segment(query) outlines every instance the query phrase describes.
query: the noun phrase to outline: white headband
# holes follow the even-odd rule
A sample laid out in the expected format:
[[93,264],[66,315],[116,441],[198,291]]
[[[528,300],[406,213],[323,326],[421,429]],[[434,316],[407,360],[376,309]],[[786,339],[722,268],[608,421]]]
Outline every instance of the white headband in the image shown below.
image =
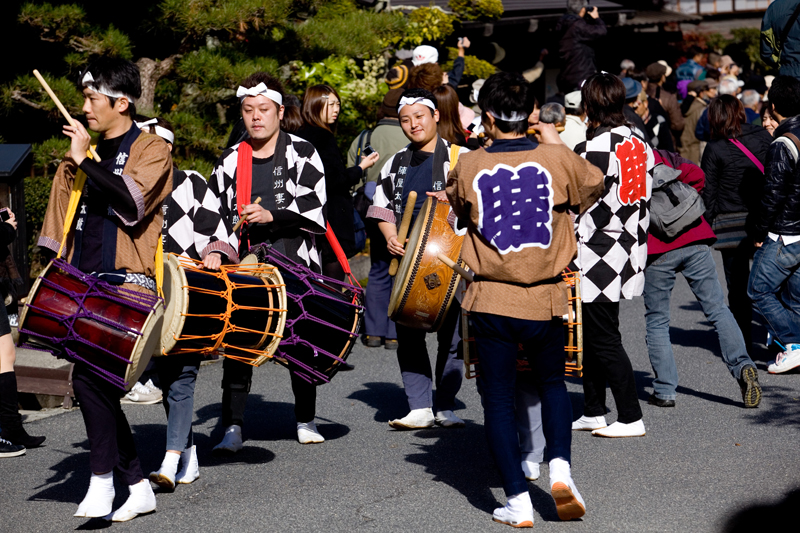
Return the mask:
[[159,136],[167,142],[174,145],[174,133],[165,128],[161,126],[157,125],[157,118],[153,118],[149,120],[144,122],[136,122],[137,127],[141,129],[152,126],[154,128],[155,134]]
[[282,105],[282,95],[276,91],[267,88],[265,83],[262,82],[254,87],[250,88],[239,86],[236,93],[237,98],[239,98],[241,103],[246,97],[253,96],[263,95],[278,104],[279,106]]
[[398,106],[398,113],[404,106],[409,105],[413,105],[419,103],[426,106],[435,111],[436,107],[431,100],[423,97],[411,98],[405,97],[401,97]]
[[103,85],[97,85],[91,73],[87,71],[82,80],[82,85],[97,93],[105,95],[111,98],[126,98],[131,103],[135,103],[135,99],[131,96],[118,91],[114,91]]
[[487,113],[493,116],[497,119],[502,120],[508,122],[517,122],[527,120],[529,115],[523,113],[517,112],[513,112],[510,116],[490,110],[488,110]]

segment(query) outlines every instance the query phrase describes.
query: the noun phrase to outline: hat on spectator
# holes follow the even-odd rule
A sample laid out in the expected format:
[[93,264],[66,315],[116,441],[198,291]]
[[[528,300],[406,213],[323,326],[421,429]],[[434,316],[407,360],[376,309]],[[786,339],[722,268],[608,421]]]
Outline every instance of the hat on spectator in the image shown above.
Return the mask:
[[707,80],[694,80],[689,83],[687,87],[687,91],[692,92],[698,92],[702,91],[706,89],[708,84]]
[[428,63],[436,63],[438,60],[438,52],[436,48],[426,45],[421,45],[414,49],[412,60],[413,65],[417,66]]
[[578,109],[581,104],[581,91],[574,91],[565,95],[565,108]]
[[668,76],[672,73],[672,69],[667,64],[665,61],[658,61],[647,66],[645,73],[648,79],[652,82],[659,82],[663,76]]
[[717,88],[719,85],[718,81],[717,81],[713,79],[705,79],[707,80],[703,80],[706,84],[706,88]]
[[720,68],[726,67],[731,65],[735,63],[730,55],[725,55],[721,57],[720,62]]
[[390,89],[386,94],[382,102],[380,112],[383,117],[398,118],[397,105],[404,91],[401,87],[394,89]]
[[407,66],[403,64],[399,64],[391,69],[387,72],[385,80],[390,90],[403,88],[407,84],[409,76],[409,70]]
[[631,78],[621,78],[626,90],[625,100],[629,100],[638,97],[642,90],[642,86],[641,83]]

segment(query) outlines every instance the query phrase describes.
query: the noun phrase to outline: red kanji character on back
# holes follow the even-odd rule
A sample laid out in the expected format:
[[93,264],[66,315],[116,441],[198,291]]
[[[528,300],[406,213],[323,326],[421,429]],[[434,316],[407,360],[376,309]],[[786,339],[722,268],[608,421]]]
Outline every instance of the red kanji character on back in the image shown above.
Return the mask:
[[636,137],[632,137],[617,145],[615,152],[619,166],[620,183],[618,187],[618,198],[620,203],[624,205],[632,205],[646,198],[647,190],[646,184],[647,170],[647,156],[645,144]]

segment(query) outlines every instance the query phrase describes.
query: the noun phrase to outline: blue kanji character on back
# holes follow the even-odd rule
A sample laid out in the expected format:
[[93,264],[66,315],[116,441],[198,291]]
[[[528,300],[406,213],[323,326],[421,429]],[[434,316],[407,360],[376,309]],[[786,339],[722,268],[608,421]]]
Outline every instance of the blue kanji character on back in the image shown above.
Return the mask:
[[484,171],[473,181],[473,188],[478,193],[480,214],[479,232],[503,254],[529,247],[549,248],[552,238],[552,215],[553,199],[552,178],[548,171],[539,164],[531,162],[513,168],[504,164],[498,164],[490,171]]

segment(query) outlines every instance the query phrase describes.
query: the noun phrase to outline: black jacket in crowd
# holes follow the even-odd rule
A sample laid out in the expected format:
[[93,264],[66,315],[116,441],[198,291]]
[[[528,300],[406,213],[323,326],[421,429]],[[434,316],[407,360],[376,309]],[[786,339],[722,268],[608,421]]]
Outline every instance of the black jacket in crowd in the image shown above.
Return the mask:
[[[347,168],[337,145],[333,133],[326,129],[319,127],[306,125],[296,132],[296,135],[310,142],[317,151],[323,163],[325,174],[327,201],[327,220],[347,256],[350,257],[356,253],[355,247],[354,212],[351,188],[362,179],[362,169],[358,166]],[[316,238],[317,248],[321,251],[323,264],[336,262],[337,260],[326,238]]]
[[757,242],[763,242],[769,231],[781,235],[800,235],[800,166],[787,145],[777,140],[781,136],[788,132],[800,138],[800,115],[785,120],[775,129],[774,134],[775,139],[769,147],[766,159],[765,172],[766,170],[765,182],[759,215],[756,220],[754,237]]
[[561,18],[556,27],[556,32],[564,32],[559,42],[559,53],[561,61],[561,71],[557,79],[557,84],[561,92],[565,94],[579,89],[582,82],[597,71],[595,60],[594,42],[607,34],[607,28],[602,19],[582,18],[569,12]]
[[[705,219],[711,223],[718,214],[748,212],[747,229],[749,235],[755,239],[754,229],[765,180],[764,176],[752,161],[735,145],[728,139],[717,139],[709,141],[701,159],[701,167],[707,177],[702,195],[706,208]],[[772,137],[763,127],[745,123],[738,139],[763,165],[766,161],[767,153]]]

